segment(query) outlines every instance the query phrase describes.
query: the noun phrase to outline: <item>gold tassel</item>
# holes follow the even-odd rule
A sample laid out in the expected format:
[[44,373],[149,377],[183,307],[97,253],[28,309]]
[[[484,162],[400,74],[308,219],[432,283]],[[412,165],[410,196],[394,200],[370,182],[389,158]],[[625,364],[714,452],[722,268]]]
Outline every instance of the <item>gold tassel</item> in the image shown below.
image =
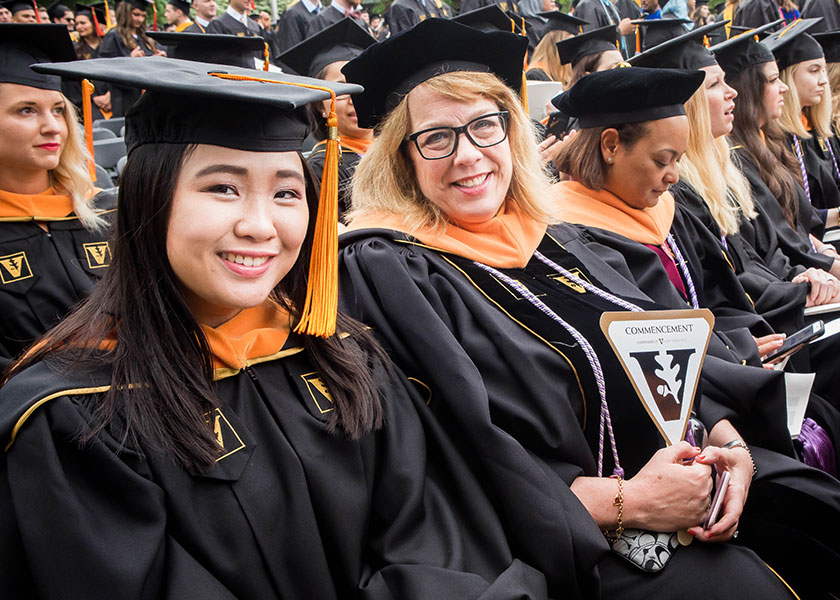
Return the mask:
[[321,86],[215,72],[208,75],[228,80],[249,81],[289,85],[328,92],[332,98],[327,122],[328,138],[325,145],[325,155],[317,214],[308,276],[306,297],[300,320],[294,332],[319,337],[330,337],[335,333],[338,304],[338,178],[339,143],[336,108],[336,97],[334,91]]
[[92,127],[92,112],[91,99],[94,88],[93,84],[87,79],[82,79],[83,105],[83,115],[85,144],[89,153],[87,164],[91,181],[95,182],[97,178],[96,175],[96,168],[94,158],[94,149]]
[[267,43],[264,43],[263,57],[264,59],[263,70],[265,71],[269,71],[269,47]]
[[641,52],[640,41],[640,27],[636,25],[635,36],[636,46],[635,51],[637,54]]
[[103,4],[105,4],[106,26],[106,32],[111,30],[114,26],[111,15],[110,9],[107,1]]
[[523,107],[527,114],[529,110],[527,89],[527,80],[525,71],[523,69],[522,76],[522,80],[520,94]]

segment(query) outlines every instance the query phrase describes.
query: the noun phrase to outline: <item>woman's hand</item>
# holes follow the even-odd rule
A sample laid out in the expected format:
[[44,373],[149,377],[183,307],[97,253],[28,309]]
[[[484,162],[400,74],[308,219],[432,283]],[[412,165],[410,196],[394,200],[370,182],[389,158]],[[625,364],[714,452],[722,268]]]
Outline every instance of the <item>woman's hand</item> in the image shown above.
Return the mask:
[[555,160],[558,156],[565,140],[559,140],[553,135],[549,135],[540,143],[538,147],[542,161],[544,166]]
[[727,470],[730,474],[730,480],[725,493],[722,509],[722,515],[716,523],[706,530],[699,526],[690,528],[689,532],[698,540],[719,543],[729,541],[737,530],[739,519],[746,501],[753,474],[753,463],[749,453],[742,447],[724,448],[708,446],[701,455],[697,456],[695,460],[698,464],[714,465],[718,475]]
[[840,282],[835,276],[820,269],[812,268],[808,268],[806,271],[798,275],[791,280],[793,283],[810,282],[811,288],[806,303],[806,307],[817,306],[837,301],[840,294]]
[[[782,333],[776,333],[764,336],[758,338],[754,337],[760,359],[763,363],[764,358],[772,352],[780,348],[783,344],[786,334]],[[772,365],[765,365],[766,368],[773,369]]]
[[684,461],[693,459],[700,454],[700,450],[684,441],[658,451],[635,476],[624,483],[624,527],[666,532],[697,526],[706,517],[712,485],[711,467],[694,461],[685,465]]

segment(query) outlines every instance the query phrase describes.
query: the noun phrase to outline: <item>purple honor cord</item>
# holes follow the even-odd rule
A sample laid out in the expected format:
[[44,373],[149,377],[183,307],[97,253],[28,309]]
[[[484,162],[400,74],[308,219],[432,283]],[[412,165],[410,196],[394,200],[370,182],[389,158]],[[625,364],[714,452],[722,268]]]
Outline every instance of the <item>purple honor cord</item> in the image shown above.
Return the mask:
[[805,191],[809,201],[812,204],[810,189],[806,168],[804,162],[804,158],[799,138],[794,134],[792,134],[794,150],[799,163]]
[[672,235],[669,233],[666,239],[668,245],[675,257],[677,264],[681,271],[689,289],[692,307],[698,309],[699,305],[695,287],[685,260],[684,259],[681,252]]

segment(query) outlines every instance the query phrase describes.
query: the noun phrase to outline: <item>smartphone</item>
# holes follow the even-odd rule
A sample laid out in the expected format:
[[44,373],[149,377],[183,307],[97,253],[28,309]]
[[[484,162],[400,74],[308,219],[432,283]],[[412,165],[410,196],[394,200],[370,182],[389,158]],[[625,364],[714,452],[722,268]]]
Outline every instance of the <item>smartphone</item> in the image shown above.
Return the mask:
[[718,476],[718,479],[715,493],[707,517],[703,524],[703,529],[708,529],[716,523],[721,509],[730,478],[730,474],[728,471],[724,471],[722,476]]
[[568,115],[560,111],[555,111],[550,114],[546,126],[546,137],[549,135],[554,135],[556,139],[561,140],[568,134],[568,130],[571,117]]
[[765,364],[777,361],[796,352],[813,340],[823,335],[825,330],[823,321],[818,321],[808,326],[785,339],[782,346],[762,359],[762,363]]

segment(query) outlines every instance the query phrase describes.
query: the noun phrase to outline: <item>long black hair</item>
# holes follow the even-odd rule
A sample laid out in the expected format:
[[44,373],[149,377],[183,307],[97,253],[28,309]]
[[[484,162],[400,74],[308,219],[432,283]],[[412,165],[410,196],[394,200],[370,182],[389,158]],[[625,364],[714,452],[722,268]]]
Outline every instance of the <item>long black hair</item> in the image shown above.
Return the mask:
[[[148,144],[133,150],[121,177],[111,267],[87,299],[53,329],[45,334],[30,354],[10,371],[10,376],[45,358],[61,368],[93,368],[105,364],[111,368],[111,388],[94,408],[90,430],[80,436],[85,442],[102,429],[120,423],[120,435],[131,445],[165,451],[185,467],[200,471],[211,468],[219,449],[206,419],[207,412],[220,404],[214,388],[212,355],[204,334],[179,291],[178,280],[167,259],[166,238],[173,196],[182,165],[195,147],[185,144]],[[325,339],[302,335],[304,346],[333,397],[335,410],[330,412],[327,427],[330,432],[340,428],[349,438],[357,438],[382,425],[382,406],[372,371],[389,365],[387,357],[366,327],[340,313],[337,334]],[[297,261],[273,292],[273,298],[288,310],[296,324],[304,302],[317,207],[317,185],[301,156],[305,176],[309,215],[308,230]]]

